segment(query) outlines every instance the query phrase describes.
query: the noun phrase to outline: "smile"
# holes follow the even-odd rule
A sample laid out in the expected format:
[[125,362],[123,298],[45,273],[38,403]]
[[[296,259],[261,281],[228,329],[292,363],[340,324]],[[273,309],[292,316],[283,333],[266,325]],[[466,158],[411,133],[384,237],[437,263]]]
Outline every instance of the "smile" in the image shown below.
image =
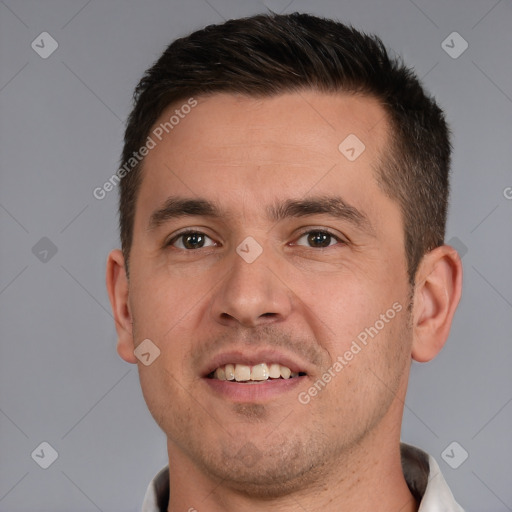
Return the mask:
[[293,372],[286,366],[276,363],[260,363],[252,366],[238,363],[228,363],[215,369],[206,377],[213,379],[224,381],[232,381],[240,383],[259,382],[280,379],[289,379],[307,375],[303,372]]

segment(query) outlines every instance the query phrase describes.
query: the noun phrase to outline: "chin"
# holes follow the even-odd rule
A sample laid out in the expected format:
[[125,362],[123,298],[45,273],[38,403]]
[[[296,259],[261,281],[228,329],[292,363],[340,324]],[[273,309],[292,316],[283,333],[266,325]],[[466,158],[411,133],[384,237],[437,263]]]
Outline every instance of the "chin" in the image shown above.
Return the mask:
[[245,496],[260,499],[275,499],[312,486],[317,479],[320,485],[323,479],[323,473],[322,468],[326,467],[326,462],[332,454],[332,449],[328,446],[323,446],[316,440],[310,439],[306,442],[298,439],[293,440],[289,438],[277,440],[277,435],[272,446],[258,446],[248,441],[233,454],[233,446],[227,446],[221,452],[211,453],[203,458],[202,465],[213,479],[220,481],[222,486]]

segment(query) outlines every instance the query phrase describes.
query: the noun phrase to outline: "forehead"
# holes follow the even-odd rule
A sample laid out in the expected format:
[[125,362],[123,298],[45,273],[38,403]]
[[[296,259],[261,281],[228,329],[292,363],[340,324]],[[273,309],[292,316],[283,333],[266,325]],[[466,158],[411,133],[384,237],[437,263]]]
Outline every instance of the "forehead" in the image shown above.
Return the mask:
[[[237,145],[255,148],[263,161],[265,156],[276,157],[280,160],[296,160],[302,153],[321,158],[339,157],[338,145],[350,133],[357,134],[372,150],[385,136],[386,127],[384,110],[375,98],[361,95],[334,93],[329,94],[312,91],[304,91],[260,98],[223,93],[197,98],[198,105],[179,120],[172,114],[187,102],[176,103],[162,113],[153,130],[173,117],[176,124],[169,133],[164,133],[163,138],[181,149],[192,150],[187,157],[208,156],[212,161],[221,160],[224,155],[218,152],[219,147],[231,147],[235,149]],[[193,135],[188,128],[191,124],[195,127]]]
[[291,197],[306,196],[309,191],[319,194],[330,192],[337,187],[352,195],[363,186],[376,188],[374,170],[386,145],[387,135],[387,123],[384,111],[376,99],[367,96],[303,91],[262,98],[249,97],[231,94],[219,94],[195,98],[197,105],[192,109],[179,109],[188,101],[178,102],[164,111],[150,133],[156,144],[143,161],[143,178],[138,202],[146,219],[150,213],[146,206],[162,203],[171,194],[209,196],[226,204],[242,199],[249,208],[247,197],[257,198],[256,203],[266,207],[267,199],[280,193]]

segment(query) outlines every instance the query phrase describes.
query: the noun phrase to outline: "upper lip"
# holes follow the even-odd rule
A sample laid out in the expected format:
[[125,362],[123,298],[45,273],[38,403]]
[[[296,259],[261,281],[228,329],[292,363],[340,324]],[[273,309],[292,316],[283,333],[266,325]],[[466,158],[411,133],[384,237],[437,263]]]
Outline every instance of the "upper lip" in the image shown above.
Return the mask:
[[276,349],[264,349],[256,350],[240,349],[221,353],[210,359],[203,369],[202,374],[203,378],[207,376],[218,368],[227,364],[242,364],[252,366],[262,363],[276,363],[287,367],[293,372],[302,372],[308,374],[308,365],[292,355],[288,355]]

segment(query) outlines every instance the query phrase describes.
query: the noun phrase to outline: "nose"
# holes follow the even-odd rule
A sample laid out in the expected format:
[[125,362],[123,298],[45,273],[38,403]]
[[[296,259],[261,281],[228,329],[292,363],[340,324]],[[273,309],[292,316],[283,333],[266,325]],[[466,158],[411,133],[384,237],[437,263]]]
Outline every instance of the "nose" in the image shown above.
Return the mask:
[[245,327],[252,327],[281,321],[289,315],[292,309],[292,299],[293,293],[281,275],[278,262],[271,255],[269,250],[263,250],[262,254],[254,261],[248,264],[236,251],[227,262],[229,270],[226,276],[215,290],[211,305],[211,310],[214,320],[224,325],[233,325],[239,324]]

